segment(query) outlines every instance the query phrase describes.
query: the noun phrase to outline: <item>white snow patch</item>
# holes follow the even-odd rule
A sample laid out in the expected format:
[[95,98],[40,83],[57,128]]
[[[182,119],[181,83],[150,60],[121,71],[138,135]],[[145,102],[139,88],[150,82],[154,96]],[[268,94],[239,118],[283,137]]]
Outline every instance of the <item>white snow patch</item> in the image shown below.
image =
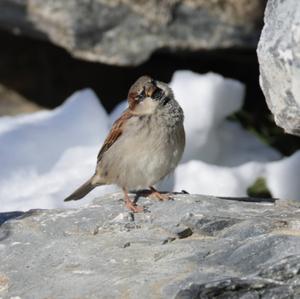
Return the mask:
[[186,190],[191,193],[198,193],[217,196],[247,196],[246,191],[248,187],[254,183],[256,178],[262,174],[264,170],[262,164],[255,162],[249,162],[237,167],[224,167],[205,163],[205,162],[193,160],[183,164],[179,165],[175,172],[175,181],[174,185],[176,190]]
[[300,200],[300,151],[298,151],[291,156],[278,161],[266,164],[266,176],[267,184],[271,191],[273,196],[277,198]]
[[[74,94],[61,106],[51,111],[43,111],[25,115],[0,118],[0,211],[25,210],[36,208],[69,208],[85,205],[97,196],[117,190],[117,186],[102,186],[95,189],[82,201],[63,203],[64,198],[93,174],[97,155],[111,125],[127,106],[126,100],[119,104],[109,116],[92,90],[86,89]],[[178,101],[184,109],[187,140],[186,149],[181,163],[172,175],[162,183],[162,187],[175,190],[183,189],[193,193],[197,193],[224,196],[246,196],[246,189],[260,176],[265,177],[272,194],[276,197],[300,200],[300,185],[297,180],[300,174],[300,151],[288,158],[281,159],[281,155],[275,150],[261,142],[256,136],[242,128],[239,124],[226,120],[227,116],[240,109],[243,103],[245,89],[242,83],[211,73],[202,75],[187,71],[176,71],[170,84]]]
[[[94,172],[97,154],[102,143],[108,132],[108,117],[107,113],[99,102],[93,91],[87,89],[74,93],[62,106],[50,111],[44,111],[31,114],[12,117],[0,117],[0,211],[23,210],[35,208],[49,208],[76,207],[84,204],[88,201],[64,203],[63,198],[81,184]],[[109,192],[116,189],[111,186],[104,186],[99,189],[101,193]],[[86,200],[91,200],[94,196],[92,191]]]

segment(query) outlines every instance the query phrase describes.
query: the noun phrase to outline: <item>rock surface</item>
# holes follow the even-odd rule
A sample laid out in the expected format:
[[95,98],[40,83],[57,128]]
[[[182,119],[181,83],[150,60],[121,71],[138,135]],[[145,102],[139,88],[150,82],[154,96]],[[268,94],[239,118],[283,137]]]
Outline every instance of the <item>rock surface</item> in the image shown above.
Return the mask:
[[97,199],[89,206],[75,210],[35,210],[24,213],[18,212],[0,214],[0,298],[116,298],[274,298],[300,298],[300,203],[285,201],[260,201],[246,202],[252,199],[234,199],[218,198],[196,195],[176,195],[174,201],[158,202],[143,198],[138,201],[147,207],[148,212],[134,215],[125,210],[121,193]]
[[0,116],[13,115],[21,114],[26,113],[30,113],[38,111],[42,109],[40,106],[30,101],[22,96],[16,92],[0,84]]
[[266,0],[231,0],[227,1],[187,0],[148,1],[122,0],[54,0],[5,0],[0,2],[0,27],[18,33],[23,33],[33,37],[46,39],[66,49],[75,56],[86,60],[97,61],[115,65],[136,65],[146,61],[150,54],[159,49],[184,50],[194,51],[201,49],[216,49],[232,47],[255,48],[258,40],[263,12]]
[[265,24],[261,36],[258,48],[258,55],[260,67],[260,81],[268,106],[274,115],[277,125],[283,128],[288,133],[296,135],[300,135],[300,87],[299,83],[300,79],[300,2],[297,0],[289,0],[283,1],[273,0],[269,0],[267,6],[265,13]]

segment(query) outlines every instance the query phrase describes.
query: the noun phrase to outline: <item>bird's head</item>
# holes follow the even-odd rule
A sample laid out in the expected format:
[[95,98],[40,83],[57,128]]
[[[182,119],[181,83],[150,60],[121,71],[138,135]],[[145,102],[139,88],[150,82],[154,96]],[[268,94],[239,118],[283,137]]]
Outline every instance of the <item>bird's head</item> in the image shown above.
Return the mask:
[[144,114],[150,114],[154,112],[157,107],[161,106],[165,106],[169,101],[173,99],[173,95],[172,91],[169,86],[165,83],[155,80],[148,76],[142,76],[132,85],[129,91],[128,96],[129,108],[137,113]]

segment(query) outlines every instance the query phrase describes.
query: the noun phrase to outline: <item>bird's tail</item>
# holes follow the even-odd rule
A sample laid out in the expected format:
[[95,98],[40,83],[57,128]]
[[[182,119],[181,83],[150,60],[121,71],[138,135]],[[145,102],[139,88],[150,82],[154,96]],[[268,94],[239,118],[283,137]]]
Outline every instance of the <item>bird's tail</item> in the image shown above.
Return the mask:
[[100,185],[96,184],[93,184],[92,182],[93,178],[92,176],[90,179],[77,189],[70,195],[66,198],[65,197],[64,201],[79,200],[89,193],[91,191],[96,187]]

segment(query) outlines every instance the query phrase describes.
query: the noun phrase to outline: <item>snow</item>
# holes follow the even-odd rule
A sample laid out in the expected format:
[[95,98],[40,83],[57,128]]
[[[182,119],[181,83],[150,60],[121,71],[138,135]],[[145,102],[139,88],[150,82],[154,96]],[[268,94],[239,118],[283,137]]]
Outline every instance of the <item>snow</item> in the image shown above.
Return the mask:
[[[218,196],[230,196],[237,197],[241,196],[243,197],[247,196],[246,192],[247,188],[253,184],[257,177],[261,176],[264,170],[263,164],[256,162],[250,162],[234,167],[225,167],[209,164],[202,161],[197,161],[193,160],[186,163],[181,164],[175,172],[174,188],[177,190],[186,190],[191,193],[199,193]],[[196,179],[190,179],[192,178],[198,178]]]
[[295,199],[300,200],[300,186],[299,182],[300,174],[300,151],[298,151],[291,156],[283,159],[279,161],[273,162],[266,165],[266,178],[268,187],[272,190],[272,195],[277,198],[291,199]]
[[[42,111],[31,114],[12,117],[0,117],[0,211],[19,210],[25,210],[34,208],[76,207],[86,202],[74,202],[69,205],[63,202],[66,192],[70,192],[93,173],[98,151],[109,129],[108,124],[109,119],[106,111],[99,103],[96,95],[90,90],[83,90],[72,95],[62,106],[50,111]],[[105,186],[101,189],[112,189]]]
[[[102,186],[95,189],[81,201],[66,203],[62,200],[94,173],[97,154],[113,122],[127,106],[126,100],[121,103],[108,115],[92,90],[86,89],[75,93],[59,107],[51,111],[39,111],[31,114],[0,118],[0,211],[25,210],[36,208],[70,208],[85,205],[95,197],[119,189],[115,186]],[[210,73],[202,75],[187,71],[176,71],[170,83],[176,98],[185,111],[185,126],[187,138],[186,149],[182,160],[176,171],[161,183],[160,187],[170,190],[185,190],[191,193],[197,193],[222,196],[246,196],[246,190],[259,177],[265,177],[269,188],[274,197],[289,199],[300,199],[300,186],[297,180],[300,174],[300,151],[287,158],[282,158],[278,152],[261,142],[256,136],[242,128],[240,124],[225,119],[230,115],[242,107],[245,90],[244,85],[238,81],[224,78],[217,74]]]

